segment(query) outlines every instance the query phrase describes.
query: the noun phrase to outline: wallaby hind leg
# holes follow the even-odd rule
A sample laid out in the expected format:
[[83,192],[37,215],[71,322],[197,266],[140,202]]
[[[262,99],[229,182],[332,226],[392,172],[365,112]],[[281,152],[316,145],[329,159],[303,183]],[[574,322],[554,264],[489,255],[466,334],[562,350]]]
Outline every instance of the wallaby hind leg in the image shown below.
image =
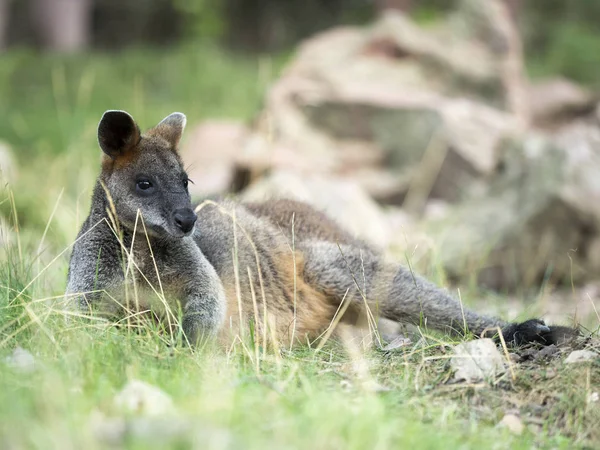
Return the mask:
[[559,342],[575,334],[574,330],[564,327],[547,327],[542,320],[532,319],[522,323],[509,323],[500,319],[479,314],[462,306],[457,300],[429,281],[400,265],[387,263],[378,255],[371,250],[348,245],[341,245],[325,242],[312,242],[304,245],[305,263],[305,277],[308,283],[340,300],[346,295],[352,301],[364,304],[365,298],[372,312],[377,312],[380,316],[400,322],[421,325],[453,334],[461,334],[468,330],[477,336],[498,334],[494,332],[499,326],[506,341],[518,345],[533,341],[548,344]]

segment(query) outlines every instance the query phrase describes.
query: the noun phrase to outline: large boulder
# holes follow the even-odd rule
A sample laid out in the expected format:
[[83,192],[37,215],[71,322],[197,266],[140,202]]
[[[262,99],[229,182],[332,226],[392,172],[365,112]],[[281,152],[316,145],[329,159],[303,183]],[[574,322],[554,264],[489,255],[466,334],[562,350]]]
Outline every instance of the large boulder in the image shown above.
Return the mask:
[[[484,181],[493,175],[505,145],[518,135],[515,119],[506,113],[467,99],[449,99],[433,95],[400,95],[388,94],[380,97],[357,90],[345,97],[341,94],[334,100],[313,101],[301,107],[312,128],[344,142],[367,142],[385,156],[385,171],[391,173],[396,182],[386,184],[396,190],[391,193],[395,196],[385,197],[385,191],[376,191],[377,184],[368,184],[362,169],[356,168],[357,178],[374,197],[382,201],[398,199],[407,201],[407,206],[414,212],[422,212],[427,199],[432,197],[455,202],[463,198],[476,181]],[[331,153],[342,153],[346,148],[341,145]]]
[[526,120],[527,116],[527,105],[523,94],[526,87],[523,65],[521,39],[507,8],[503,1],[460,0],[447,19],[426,27],[419,26],[404,15],[396,11],[387,13],[372,27],[369,44],[371,48],[384,50],[385,54],[401,61],[403,65],[411,67],[418,80],[413,86],[417,88],[425,87],[429,90],[451,96],[462,96],[476,99],[512,113]]
[[567,124],[580,116],[589,114],[595,107],[598,100],[598,95],[591,91],[580,86],[569,80],[562,78],[553,78],[534,83],[529,86],[528,93],[528,100],[530,105],[531,121],[533,126],[543,128],[551,129],[561,125]]
[[[435,28],[422,28],[400,12],[389,12],[370,28],[347,27],[325,32],[302,44],[296,56],[267,95],[264,109],[256,122],[253,136],[247,141],[244,152],[250,172],[263,172],[271,168],[352,178],[377,200],[398,204],[407,200],[411,211],[422,213],[427,199],[433,197],[456,202],[477,183],[487,179],[494,172],[505,143],[519,134],[526,119],[525,109],[514,99],[522,99],[523,81],[520,59],[518,36],[506,21],[500,1],[492,1],[492,9],[464,0],[459,13]],[[485,38],[475,39],[458,25],[476,20],[472,28]],[[488,42],[490,32],[501,45]]]
[[590,250],[590,244],[598,238],[600,227],[600,158],[600,128],[592,120],[574,124],[553,135],[531,135],[519,146],[507,153],[503,161],[504,170],[493,183],[489,194],[460,205],[444,218],[427,221],[422,228],[436,243],[436,257],[452,276],[459,278],[475,276],[477,282],[498,289],[510,287],[539,285],[543,280],[568,283],[597,278],[599,260]]

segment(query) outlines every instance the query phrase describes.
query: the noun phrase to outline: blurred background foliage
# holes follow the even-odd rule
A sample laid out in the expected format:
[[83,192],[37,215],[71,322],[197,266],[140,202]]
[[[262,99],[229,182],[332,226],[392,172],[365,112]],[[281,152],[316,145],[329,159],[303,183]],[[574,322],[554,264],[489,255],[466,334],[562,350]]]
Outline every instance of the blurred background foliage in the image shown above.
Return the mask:
[[[319,31],[341,24],[367,23],[374,18],[380,9],[393,8],[404,10],[420,21],[434,21],[453,7],[453,1],[446,0],[158,0],[0,0],[0,14],[4,15],[4,25],[0,27],[0,43],[5,47],[57,47],[52,29],[63,29],[77,19],[66,17],[72,14],[81,22],[78,42],[70,43],[71,48],[80,49],[86,46],[106,50],[119,50],[134,46],[170,46],[184,42],[217,42],[233,49],[257,52],[279,52],[291,49],[298,41]],[[547,73],[562,74],[584,83],[598,85],[600,77],[595,69],[600,62],[598,47],[600,40],[600,2],[593,0],[546,0],[542,1],[504,0],[509,4],[522,32],[526,51],[536,75]],[[40,8],[40,5],[59,5],[78,2],[77,13],[67,13],[65,5]]]

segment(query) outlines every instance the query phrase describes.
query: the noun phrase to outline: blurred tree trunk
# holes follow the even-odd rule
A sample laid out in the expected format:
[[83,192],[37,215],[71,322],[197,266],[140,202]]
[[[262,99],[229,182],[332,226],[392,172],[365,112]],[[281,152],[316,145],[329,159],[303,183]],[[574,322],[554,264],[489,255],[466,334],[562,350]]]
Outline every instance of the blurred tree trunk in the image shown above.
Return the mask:
[[8,4],[9,0],[0,0],[0,51],[6,47],[6,43],[8,27],[8,22],[9,6]]
[[86,47],[90,39],[90,20],[92,0],[32,0],[30,7],[42,44],[46,48],[57,51],[66,52],[78,51]]

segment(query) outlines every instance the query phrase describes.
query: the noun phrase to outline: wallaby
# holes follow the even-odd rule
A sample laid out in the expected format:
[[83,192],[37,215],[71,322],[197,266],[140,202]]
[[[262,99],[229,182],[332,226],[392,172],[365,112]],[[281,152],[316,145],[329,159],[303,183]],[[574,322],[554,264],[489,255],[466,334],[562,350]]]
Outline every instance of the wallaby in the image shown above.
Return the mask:
[[102,312],[114,314],[124,311],[141,313],[151,310],[156,317],[170,323],[169,311],[182,311],[181,329],[190,343],[197,344],[200,339],[213,337],[224,342],[252,327],[257,336],[273,336],[286,345],[318,338],[343,309],[342,322],[353,324],[368,311],[373,316],[419,325],[461,335],[467,330],[477,336],[502,336],[507,343],[518,345],[530,342],[552,344],[577,334],[576,330],[559,326],[546,326],[542,320],[533,319],[520,323],[511,323],[468,310],[441,289],[401,265],[388,263],[372,248],[346,231],[323,213],[300,201],[280,200],[243,204],[228,200],[219,203],[205,202],[194,211],[188,191],[188,179],[178,152],[178,145],[187,120],[182,113],[173,113],[143,135],[131,115],[123,111],[106,111],[98,125],[98,142],[103,152],[102,169],[93,192],[91,210],[81,229],[71,255],[66,294],[71,301],[85,309],[95,306]]

